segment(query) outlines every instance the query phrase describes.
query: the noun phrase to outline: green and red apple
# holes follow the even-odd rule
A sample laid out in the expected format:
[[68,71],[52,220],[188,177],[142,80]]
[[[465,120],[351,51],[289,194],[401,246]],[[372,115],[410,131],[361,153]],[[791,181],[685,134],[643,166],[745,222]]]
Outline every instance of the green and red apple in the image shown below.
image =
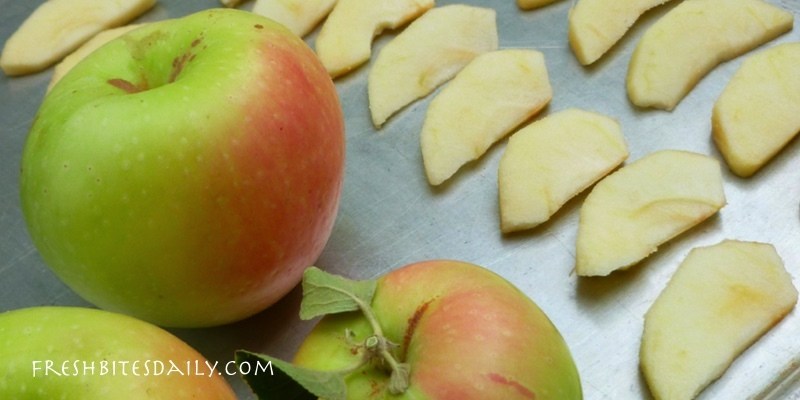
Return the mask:
[[88,400],[117,398],[156,399],[234,400],[236,396],[221,374],[224,369],[217,367],[184,342],[161,328],[132,317],[100,310],[74,307],[35,307],[0,313],[0,399],[47,399]]
[[[493,272],[472,264],[456,261],[440,260],[416,263],[393,271],[375,281],[373,296],[360,282],[352,285],[352,292],[361,292],[361,312],[345,312],[326,315],[302,343],[291,365],[281,367],[298,382],[311,371],[328,371],[331,375],[315,376],[306,387],[315,390],[336,388],[330,382],[342,377],[347,394],[333,391],[312,393],[323,398],[369,399],[397,398],[402,399],[500,399],[504,400],[523,399],[581,399],[582,393],[579,375],[566,343],[553,323],[533,301],[509,282]],[[342,306],[344,299],[331,295],[349,290],[333,281],[321,281],[311,286],[306,272],[301,318],[312,317],[316,313],[303,313],[311,308]],[[244,378],[265,398],[273,398],[277,384],[274,377],[260,378],[248,375]],[[253,353],[239,352],[238,360],[253,360]],[[319,296],[326,289],[330,295]]]
[[46,96],[30,131],[22,161],[21,192],[23,209],[30,235],[46,263],[77,293],[102,308],[123,312],[165,326],[212,326],[245,318],[273,304],[300,281],[303,270],[319,256],[330,235],[338,208],[345,156],[343,115],[334,85],[311,49],[300,39],[273,21],[244,11],[217,8],[169,21],[154,23],[109,42],[74,67]]

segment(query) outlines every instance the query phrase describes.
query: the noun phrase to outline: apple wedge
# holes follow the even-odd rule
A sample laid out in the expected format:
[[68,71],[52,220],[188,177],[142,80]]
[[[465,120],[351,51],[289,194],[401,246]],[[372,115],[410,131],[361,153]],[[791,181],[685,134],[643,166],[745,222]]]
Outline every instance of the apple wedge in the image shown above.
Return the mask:
[[711,382],[721,376],[735,358],[793,309],[798,299],[798,293],[773,246],[768,244],[727,240],[713,246],[693,249],[679,267],[665,288],[646,313],[640,353],[641,370],[655,399],[692,399]]
[[526,10],[538,8],[553,3],[558,0],[517,0],[517,4],[520,9]]
[[583,65],[590,65],[602,57],[613,45],[619,41],[630,28],[647,10],[663,4],[670,0],[578,0],[570,10],[568,17],[568,37],[570,45],[578,61]]
[[251,12],[265,16],[282,24],[295,34],[301,37],[305,36],[315,28],[331,11],[336,3],[336,0],[256,0]]
[[568,109],[546,117],[529,125],[512,135],[501,158],[498,171],[498,183],[501,229],[505,233],[532,228],[547,220],[571,198],[581,192],[621,164],[628,156],[627,147],[618,122],[611,118],[591,112],[575,109]]
[[132,24],[106,30],[99,33],[86,42],[73,52],[67,56],[59,63],[55,67],[49,84],[47,89],[48,93],[56,83],[79,62],[98,48],[110,41],[136,28],[142,26],[142,24]]
[[498,49],[498,36],[496,22],[496,13],[494,9],[455,4],[436,8],[427,12],[415,21],[383,47],[376,58],[368,76],[368,99],[373,123],[378,128],[393,114],[415,100],[427,95],[444,82],[448,81],[478,55]]
[[337,77],[354,69],[370,59],[371,55],[371,46],[373,38],[386,29],[395,29],[413,20],[434,6],[434,0],[338,0],[323,25],[315,42],[315,49],[321,61],[332,77]]
[[749,177],[768,162],[800,132],[800,68],[800,43],[795,42],[777,46],[754,55],[745,60],[740,68],[734,75],[714,105],[712,116],[713,138],[718,148],[732,171],[742,177]]
[[578,231],[576,255],[576,271],[579,276],[605,276],[616,270],[629,267],[656,251],[657,247],[714,214],[726,204],[719,161],[707,156],[684,151],[663,150],[651,154],[620,169],[597,183],[582,205]]
[[439,185],[453,175],[461,166],[480,157],[494,143],[504,137],[513,129],[545,107],[552,98],[552,89],[549,82],[544,56],[536,50],[510,49],[490,52],[478,56],[459,72],[453,79],[430,103],[422,129],[420,141],[426,175],[431,185]]
[[155,4],[155,0],[127,0],[107,1],[85,0],[49,0],[40,5],[23,23],[13,35],[8,39],[0,56],[0,66],[7,75],[21,75],[40,71],[48,67],[73,51],[96,34],[106,29],[124,24],[148,10]]
[[793,23],[792,13],[760,0],[687,0],[678,5],[649,27],[637,45],[631,58],[627,78],[627,91],[631,102],[638,106],[672,110],[700,79],[720,63],[740,55],[790,30]]

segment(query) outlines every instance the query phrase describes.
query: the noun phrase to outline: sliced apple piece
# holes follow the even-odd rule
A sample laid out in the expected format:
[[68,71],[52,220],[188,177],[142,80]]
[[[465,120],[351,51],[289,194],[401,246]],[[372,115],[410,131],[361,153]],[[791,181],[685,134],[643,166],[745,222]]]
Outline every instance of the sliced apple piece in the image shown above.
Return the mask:
[[231,8],[235,7],[242,1],[240,0],[220,0],[220,2],[223,6]]
[[525,10],[533,9],[541,7],[553,3],[558,0],[517,0],[518,7]]
[[434,6],[434,0],[339,0],[324,23],[315,42],[315,49],[319,58],[332,77],[336,77],[348,72],[369,60],[371,56],[371,46],[373,38],[386,29],[395,29],[413,20]]
[[431,185],[438,185],[449,178],[462,166],[468,162],[479,158],[494,143],[504,137],[513,129],[545,107],[553,97],[543,54],[534,50],[509,49],[485,53],[477,57],[459,72],[453,79],[430,103],[421,132],[421,148],[426,175]]
[[641,107],[651,107],[668,110],[673,109],[698,81],[718,64],[742,54],[790,30],[793,23],[792,13],[760,0],[689,0],[681,3],[648,28],[635,49],[630,62],[627,77],[627,92],[632,103]]
[[590,65],[602,57],[614,44],[618,42],[636,21],[648,10],[665,3],[670,0],[578,0],[569,12],[568,21],[568,37],[572,50],[579,62],[583,65]]
[[48,93],[56,83],[79,62],[98,48],[110,41],[136,28],[142,26],[142,24],[132,24],[106,30],[99,33],[86,42],[73,52],[67,56],[59,63],[55,67],[49,84],[47,89]]
[[265,16],[282,24],[295,34],[301,37],[305,36],[315,28],[331,11],[336,3],[336,0],[256,0],[251,12]]
[[657,247],[714,214],[725,205],[722,177],[719,162],[709,156],[683,151],[663,150],[651,154],[618,170],[597,183],[582,205],[578,231],[576,257],[576,271],[579,276],[605,276],[616,270],[629,267],[656,251]]
[[750,177],[776,155],[790,141],[800,132],[800,65],[800,43],[795,42],[777,46],[754,55],[745,60],[740,68],[734,75],[714,105],[712,117],[713,137],[718,148],[732,171],[742,177]]
[[43,70],[73,51],[100,31],[126,23],[148,10],[155,4],[155,0],[126,0],[108,1],[86,0],[49,0],[40,5],[23,23],[13,35],[8,39],[0,56],[0,66],[7,75],[21,75]]
[[546,117],[530,124],[512,135],[501,158],[498,171],[498,182],[501,229],[505,233],[532,228],[547,220],[570,199],[590,186],[622,163],[628,156],[627,147],[618,122],[604,115],[576,109],[568,109]]
[[772,245],[752,242],[724,241],[716,245],[692,250],[645,315],[644,329],[640,351],[640,364],[649,388],[656,399],[692,399],[711,382],[721,376],[735,358],[792,310],[798,300],[798,293],[779,256]]
[[432,9],[416,20],[383,47],[376,58],[368,76],[368,89],[369,105],[374,125],[378,128],[393,114],[410,103],[431,93],[436,87],[449,80],[478,55],[498,49],[498,37],[496,23],[496,13],[494,9],[455,4]]

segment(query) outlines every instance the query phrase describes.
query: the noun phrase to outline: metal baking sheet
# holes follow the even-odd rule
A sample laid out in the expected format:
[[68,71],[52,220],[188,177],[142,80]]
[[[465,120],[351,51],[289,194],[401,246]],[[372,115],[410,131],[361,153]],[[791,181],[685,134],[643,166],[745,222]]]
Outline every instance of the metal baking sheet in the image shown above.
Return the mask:
[[[637,366],[643,315],[687,253],[693,247],[713,244],[728,238],[774,243],[796,283],[800,273],[800,144],[795,141],[752,179],[741,179],[724,170],[727,206],[716,216],[660,248],[658,252],[630,270],[595,279],[578,278],[573,271],[578,212],[585,193],[572,200],[547,223],[530,232],[504,236],[499,232],[496,171],[505,142],[498,143],[480,160],[465,167],[445,186],[433,189],[424,179],[418,135],[431,97],[411,104],[378,131],[372,127],[366,103],[367,65],[336,82],[346,115],[347,163],[343,196],[334,232],[317,266],[356,278],[369,278],[414,261],[439,258],[460,259],[488,267],[513,282],[544,309],[566,338],[579,369],[586,399],[646,399],[650,396]],[[627,101],[624,82],[628,61],[636,42],[649,25],[673,6],[667,5],[647,13],[609,54],[591,68],[580,67],[567,44],[567,14],[573,0],[562,0],[538,10],[520,11],[513,0],[466,0],[461,2],[488,7],[497,10],[500,48],[538,48],[545,56],[555,97],[541,116],[575,106],[618,118],[630,148],[630,162],[659,149],[685,149],[721,158],[710,138],[710,114],[713,103],[744,57],[722,64],[702,80],[673,112],[638,110]],[[53,71],[49,70],[27,77],[9,78],[0,74],[0,311],[39,305],[87,305],[46,268],[27,235],[20,209],[18,183],[20,159],[26,135]],[[701,394],[701,399],[800,398],[794,384],[800,353],[800,313],[797,309],[742,354],[722,377]],[[301,322],[297,316],[300,294],[297,288],[275,306],[247,320],[224,327],[173,331],[212,360],[229,361],[235,349],[244,348],[289,359],[314,322]],[[216,0],[162,0],[140,20],[146,21],[176,17],[218,5]],[[5,41],[40,1],[0,0],[0,43]],[[800,0],[769,0],[800,17]],[[236,377],[229,379],[242,399],[254,398],[245,385]],[[375,39],[373,55],[397,33],[388,32]],[[800,39],[797,29],[761,47]],[[316,31],[306,38],[313,46]],[[457,2],[438,0],[438,6]]]

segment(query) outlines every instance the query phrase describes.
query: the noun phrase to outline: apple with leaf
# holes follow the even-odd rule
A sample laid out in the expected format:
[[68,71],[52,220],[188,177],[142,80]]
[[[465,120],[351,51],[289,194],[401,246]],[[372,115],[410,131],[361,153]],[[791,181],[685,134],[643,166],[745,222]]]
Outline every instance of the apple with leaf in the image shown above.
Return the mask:
[[375,280],[353,281],[326,273],[314,267],[305,272],[300,317],[306,320],[325,315],[301,345],[292,363],[247,351],[238,351],[236,358],[239,363],[271,362],[275,376],[248,374],[244,377],[260,398],[327,399],[368,399],[388,397],[406,399],[581,399],[582,393],[579,375],[564,339],[546,315],[524,294],[502,277],[481,267],[458,261],[439,260],[417,263],[395,270]]

